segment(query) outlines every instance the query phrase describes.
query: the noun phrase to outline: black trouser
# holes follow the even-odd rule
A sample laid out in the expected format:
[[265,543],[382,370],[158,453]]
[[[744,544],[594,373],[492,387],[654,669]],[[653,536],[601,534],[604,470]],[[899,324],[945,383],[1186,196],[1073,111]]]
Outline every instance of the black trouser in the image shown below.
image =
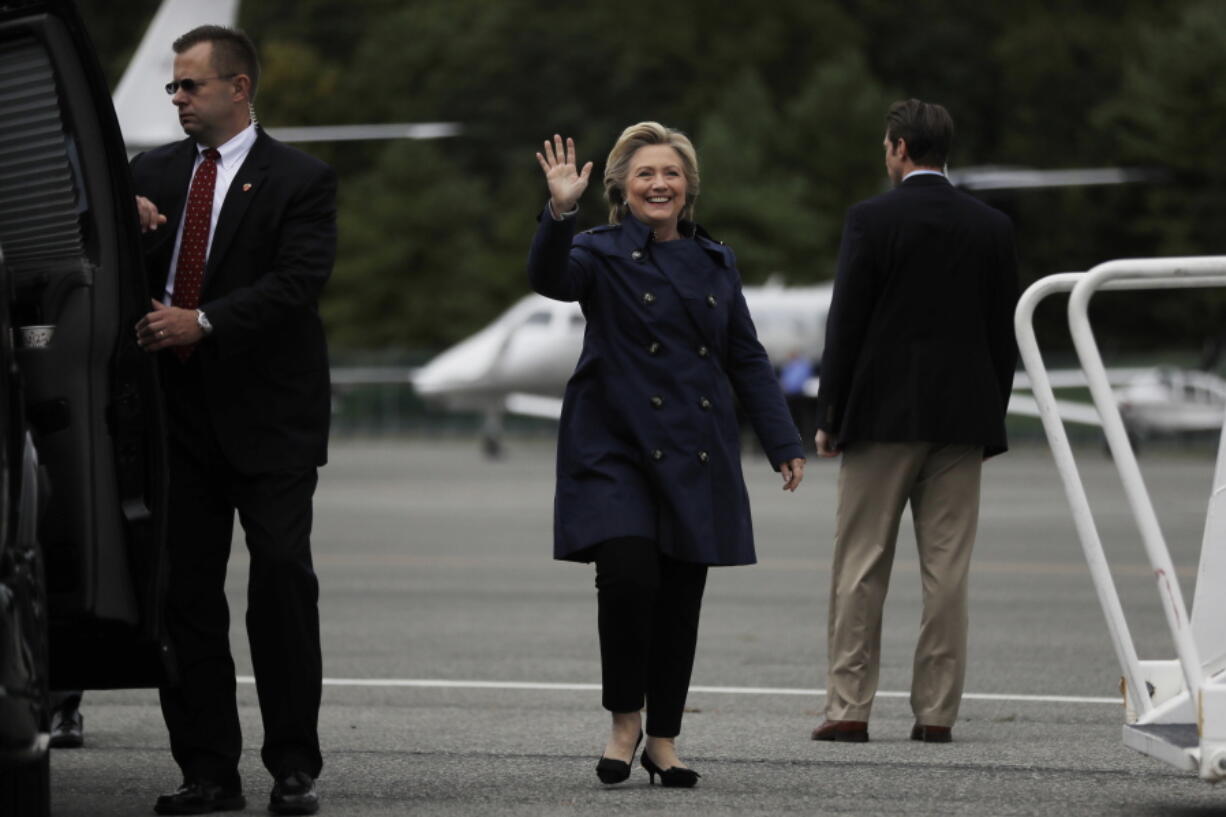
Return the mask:
[[184,403],[199,387],[189,376],[193,364],[165,378],[170,426],[169,581],[166,622],[176,653],[181,685],[160,690],[173,756],[187,777],[237,783],[242,742],[235,693],[235,669],[229,646],[229,612],[224,587],[236,510],[246,535],[250,559],[246,622],[264,731],[262,761],[275,777],[297,769],[317,777],[322,766],[317,727],[322,675],[318,609],[318,587],[309,548],[316,469],[311,468],[256,474],[240,474],[225,460],[200,403]]
[[635,712],[647,706],[647,735],[670,738],[679,734],[694,659],[702,597],[708,566],[677,561],[661,554],[653,541],[643,538],[629,537],[604,541],[594,548],[598,597],[598,620],[602,665],[602,704],[611,712]]

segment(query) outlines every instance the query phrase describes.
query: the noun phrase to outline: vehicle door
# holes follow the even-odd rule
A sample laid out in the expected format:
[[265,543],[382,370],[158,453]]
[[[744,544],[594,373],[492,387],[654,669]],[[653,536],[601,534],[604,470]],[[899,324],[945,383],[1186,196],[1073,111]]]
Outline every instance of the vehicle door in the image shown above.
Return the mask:
[[12,301],[10,311],[25,411],[49,489],[39,530],[50,615],[50,676],[53,689],[157,686],[169,648],[162,638],[161,605],[165,519],[165,433],[155,359],[138,348],[133,325],[150,308],[135,207],[123,142],[99,61],[71,2],[0,2],[0,238]]

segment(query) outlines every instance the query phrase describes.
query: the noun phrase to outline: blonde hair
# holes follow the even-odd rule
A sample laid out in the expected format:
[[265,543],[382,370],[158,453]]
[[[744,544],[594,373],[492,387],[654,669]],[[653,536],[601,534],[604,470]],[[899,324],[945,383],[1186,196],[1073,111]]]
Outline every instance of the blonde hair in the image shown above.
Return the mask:
[[683,220],[692,221],[695,202],[699,193],[700,181],[696,152],[689,138],[681,131],[669,128],[653,121],[644,121],[628,127],[623,131],[607,157],[603,179],[606,198],[610,204],[609,221],[613,224],[619,224],[628,211],[625,194],[625,189],[632,158],[639,148],[649,145],[666,145],[672,147],[680,157],[683,173],[686,180],[686,202],[680,215]]

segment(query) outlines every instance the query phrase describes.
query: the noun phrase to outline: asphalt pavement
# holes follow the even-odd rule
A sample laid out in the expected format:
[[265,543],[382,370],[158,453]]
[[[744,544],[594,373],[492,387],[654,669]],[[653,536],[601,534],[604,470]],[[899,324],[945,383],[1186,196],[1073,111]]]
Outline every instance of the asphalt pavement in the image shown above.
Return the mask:
[[[746,457],[760,565],[711,571],[680,753],[703,776],[694,790],[663,790],[637,768],[627,783],[605,788],[592,771],[606,736],[607,716],[599,705],[593,569],[550,560],[553,447],[551,440],[512,441],[503,461],[483,460],[473,440],[335,441],[317,493],[314,550],[320,581],[326,685],[320,723],[326,767],[319,783],[324,813],[360,817],[379,815],[829,814],[990,815],[1226,815],[1226,792],[1122,746],[1119,672],[1052,461],[1044,447],[1024,447],[986,464],[979,540],[972,566],[970,667],[961,715],[951,745],[911,743],[907,692],[920,608],[920,581],[909,523],[905,518],[885,619],[881,683],[866,745],[814,743],[807,736],[820,717],[836,462],[812,460],[798,494],[786,494],[762,458]],[[154,690],[90,692],[85,699],[86,748],[53,752],[54,813],[63,817],[149,814],[155,796],[178,785]],[[1141,658],[1173,658],[1154,583],[1110,462],[1094,448],[1080,458]],[[1150,451],[1142,462],[1190,604],[1213,463],[1211,451],[1186,447]],[[242,770],[250,813],[264,813],[270,781],[259,763],[260,725],[242,621],[247,559],[237,540],[229,582],[245,749]]]

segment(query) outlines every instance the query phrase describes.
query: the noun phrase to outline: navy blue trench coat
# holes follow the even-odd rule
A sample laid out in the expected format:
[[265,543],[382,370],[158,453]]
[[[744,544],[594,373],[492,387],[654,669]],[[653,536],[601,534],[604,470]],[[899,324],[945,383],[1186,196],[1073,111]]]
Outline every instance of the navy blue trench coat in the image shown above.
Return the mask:
[[661,551],[676,560],[709,565],[742,565],[756,562],[750,509],[742,472],[734,395],[738,398],[774,468],[804,453],[766,352],[759,342],[742,293],[733,251],[688,224],[692,238],[653,243],[650,228],[628,216],[622,224],[602,226],[575,236],[573,217],[556,222],[546,210],[541,216],[527,264],[533,289],[549,298],[579,302],[587,321],[583,351],[566,389],[558,438],[554,557],[561,560],[592,561],[591,546],[610,538],[632,536],[656,540]]

